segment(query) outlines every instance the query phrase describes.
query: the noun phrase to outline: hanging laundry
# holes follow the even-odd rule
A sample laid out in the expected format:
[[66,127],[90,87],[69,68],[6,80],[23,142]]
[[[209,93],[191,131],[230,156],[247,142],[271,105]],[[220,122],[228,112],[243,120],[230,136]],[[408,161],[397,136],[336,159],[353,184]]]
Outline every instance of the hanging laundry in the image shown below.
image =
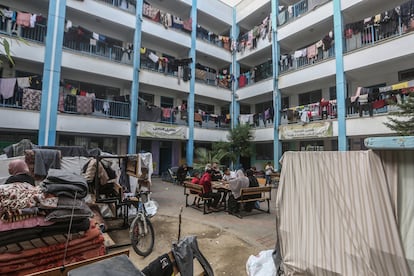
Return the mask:
[[31,83],[30,85],[30,78],[28,77],[20,77],[22,78],[17,78],[18,87],[23,88],[25,88],[30,87]]
[[31,15],[32,14],[28,13],[19,12],[17,13],[16,24],[19,25],[26,27],[30,27],[30,23]]
[[34,110],[38,111],[40,110],[41,96],[41,91],[39,90],[37,90],[25,88],[23,91],[22,108],[23,109]]
[[187,20],[183,21],[183,29],[188,31],[192,31],[192,19],[191,17]]
[[155,63],[157,63],[159,59],[159,57],[155,54],[152,52],[151,52],[148,57],[148,58]]
[[0,79],[0,95],[4,98],[2,99],[7,99],[12,98],[14,94],[14,90],[16,82],[16,78],[2,78],[4,79]]

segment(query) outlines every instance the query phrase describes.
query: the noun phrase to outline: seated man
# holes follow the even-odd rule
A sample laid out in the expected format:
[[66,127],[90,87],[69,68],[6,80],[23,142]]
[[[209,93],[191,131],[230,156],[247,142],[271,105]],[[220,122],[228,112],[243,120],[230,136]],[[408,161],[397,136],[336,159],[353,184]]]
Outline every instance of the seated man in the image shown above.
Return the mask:
[[214,162],[211,168],[212,170],[212,181],[215,181],[222,180],[222,176],[223,177],[218,165],[216,162]]
[[177,175],[177,179],[178,183],[182,185],[186,178],[189,170],[189,168],[186,163],[185,163],[180,166],[179,167],[176,174]]

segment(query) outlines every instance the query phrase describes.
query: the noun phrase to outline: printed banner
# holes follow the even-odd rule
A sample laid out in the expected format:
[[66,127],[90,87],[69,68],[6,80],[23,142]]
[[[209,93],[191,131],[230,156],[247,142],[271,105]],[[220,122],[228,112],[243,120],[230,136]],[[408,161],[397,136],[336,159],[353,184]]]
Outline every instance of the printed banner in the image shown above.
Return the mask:
[[284,125],[279,126],[279,139],[284,140],[296,139],[307,138],[315,138],[332,137],[333,133],[332,128],[332,122],[314,122],[306,124],[302,125],[300,124]]
[[186,139],[186,126],[168,125],[159,123],[147,122],[141,122],[139,123],[140,127],[140,131],[139,136],[144,137],[155,137],[159,138],[178,139]]

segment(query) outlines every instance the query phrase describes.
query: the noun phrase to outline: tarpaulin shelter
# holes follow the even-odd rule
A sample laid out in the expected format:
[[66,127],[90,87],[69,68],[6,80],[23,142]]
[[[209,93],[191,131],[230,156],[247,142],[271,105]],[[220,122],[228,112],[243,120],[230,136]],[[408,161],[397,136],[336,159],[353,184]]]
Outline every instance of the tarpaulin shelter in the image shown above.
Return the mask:
[[276,202],[278,243],[276,247],[280,249],[281,263],[286,275],[411,275],[410,268],[414,273],[414,203],[412,199],[414,194],[413,178],[414,180],[414,149],[401,151],[377,150],[338,152],[286,152],[281,159],[282,167]]

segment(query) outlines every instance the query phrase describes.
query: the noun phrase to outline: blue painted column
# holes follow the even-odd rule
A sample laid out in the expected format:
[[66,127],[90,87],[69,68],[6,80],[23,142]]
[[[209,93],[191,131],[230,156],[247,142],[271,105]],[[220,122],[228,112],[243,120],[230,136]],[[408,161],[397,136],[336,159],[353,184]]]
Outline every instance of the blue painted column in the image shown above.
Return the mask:
[[277,38],[277,21],[279,10],[279,0],[272,0],[272,11],[271,15],[272,29],[272,54],[273,88],[273,103],[274,115],[273,119],[274,127],[274,137],[273,144],[274,154],[273,152],[274,160],[274,169],[280,171],[280,166],[279,161],[282,155],[282,144],[279,140],[279,132],[280,120],[281,112],[280,114],[281,106],[281,94],[278,88],[278,84],[279,72],[278,62],[280,54],[280,47]]
[[[237,78],[240,74],[240,65],[237,60],[237,52],[235,49],[232,54],[232,65],[230,69],[230,73],[233,74],[234,78],[234,82],[232,84],[232,94],[230,108],[231,124],[231,128],[235,128],[237,126],[239,114],[240,105],[237,99],[238,80]],[[239,35],[239,26],[237,25],[236,18],[236,9],[237,8],[233,7],[233,19],[231,33],[231,40],[237,40],[237,39]]]
[[56,0],[54,1],[49,1],[47,32],[45,50],[45,57],[43,74],[42,94],[39,127],[38,140],[38,144],[42,146],[54,146],[56,141],[56,133],[57,115],[59,95],[63,40],[66,6],[66,0]]
[[137,134],[138,110],[139,80],[140,56],[141,40],[142,24],[142,20],[143,0],[136,0],[136,8],[135,29],[134,33],[133,56],[133,80],[131,88],[130,101],[131,106],[130,113],[130,134],[128,148],[128,154],[136,154]]
[[336,64],[336,83],[337,103],[338,125],[338,151],[348,151],[346,129],[346,109],[345,105],[346,91],[346,82],[344,70],[343,55],[343,24],[341,8],[341,0],[333,0],[334,8],[334,37]]
[[191,41],[190,58],[192,59],[192,63],[190,65],[191,71],[190,88],[187,107],[188,112],[188,137],[186,155],[186,161],[189,166],[193,166],[194,144],[194,114],[195,92],[195,75],[196,53],[196,42],[197,20],[197,0],[192,0],[192,7],[191,12],[192,24]]

